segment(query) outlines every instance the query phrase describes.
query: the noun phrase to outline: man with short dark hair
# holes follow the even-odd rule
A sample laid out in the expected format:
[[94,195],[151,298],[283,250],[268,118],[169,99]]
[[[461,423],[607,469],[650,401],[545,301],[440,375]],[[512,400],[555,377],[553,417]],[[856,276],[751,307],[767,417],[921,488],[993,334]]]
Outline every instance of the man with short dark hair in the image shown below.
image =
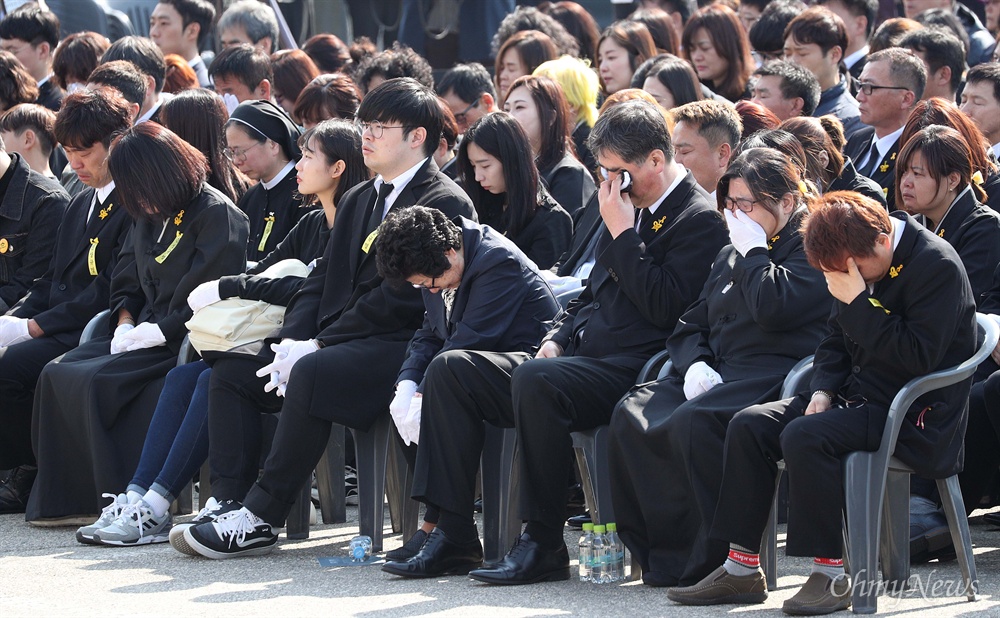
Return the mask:
[[148,83],[146,76],[133,63],[123,60],[116,60],[103,63],[94,70],[88,79],[88,87],[93,88],[102,86],[113,88],[130,103],[132,114],[133,123],[138,124],[139,113],[146,96]]
[[926,64],[927,78],[922,100],[926,100],[935,97],[940,97],[952,102],[956,102],[957,93],[962,81],[966,66],[963,43],[950,31],[937,27],[916,30],[907,34],[900,42],[899,47],[910,50]]
[[159,123],[159,111],[163,102],[172,96],[162,92],[165,80],[166,66],[162,51],[151,39],[134,36],[128,36],[115,41],[103,55],[101,59],[101,63],[117,60],[124,60],[132,63],[144,74],[147,83],[144,97],[135,124],[151,120]]
[[[952,247],[905,213],[887,214],[881,204],[853,192],[825,193],[805,224],[804,245],[809,264],[823,272],[835,303],[829,322],[831,332],[817,347],[810,388],[793,398],[743,409],[732,419],[727,431],[722,486],[711,537],[730,543],[729,559],[695,586],[668,589],[668,599],[685,604],[762,603],[767,597],[765,577],[759,566],[759,546],[771,508],[778,463],[783,458],[789,482],[789,506],[786,554],[814,558],[812,572],[804,586],[783,604],[785,613],[818,615],[846,609],[851,603],[851,583],[843,564],[843,456],[855,451],[878,450],[891,401],[909,380],[965,362],[976,349],[975,300],[961,261]],[[966,408],[972,378],[920,396],[907,412],[893,454],[920,474],[943,479],[961,470]],[[878,582],[877,574],[864,573],[861,577]]]
[[950,11],[955,14],[968,34],[969,40],[969,47],[966,58],[969,66],[975,66],[981,63],[990,62],[995,44],[995,40],[976,15],[967,7],[963,4],[954,0],[908,0],[903,3],[904,14],[906,18],[914,19],[921,13],[929,9],[942,9]]
[[175,54],[185,59],[194,71],[201,87],[210,89],[211,85],[206,66],[198,51],[210,32],[216,13],[214,5],[206,0],[160,0],[154,8],[150,18],[149,34],[151,38],[162,51],[164,55]]
[[806,9],[806,5],[798,0],[772,0],[763,11],[748,33],[749,40],[758,64],[784,58],[784,33],[787,26],[796,16]]
[[269,57],[259,49],[246,44],[239,44],[226,48],[217,55],[209,67],[209,73],[214,83],[216,91],[226,99],[231,113],[237,104],[254,100],[271,100],[272,94],[273,73]]
[[752,101],[765,107],[771,111],[782,121],[799,116],[812,116],[820,100],[821,90],[819,83],[814,74],[800,65],[786,60],[774,60],[764,64],[755,71],[752,89]]
[[714,198],[718,181],[728,168],[730,160],[740,141],[743,128],[741,120],[732,103],[713,100],[694,101],[669,111],[675,123],[672,135],[676,162],[689,170],[700,186]]
[[894,210],[895,189],[894,178],[897,152],[903,145],[898,143],[904,126],[912,110],[922,97],[926,81],[926,69],[922,61],[907,50],[896,48],[889,48],[870,55],[859,83],[858,101],[861,121],[868,126],[849,138],[843,153],[851,158],[859,173],[872,179],[882,187],[889,210]]
[[[658,349],[703,285],[716,252],[729,241],[720,214],[690,173],[673,160],[673,148],[667,124],[658,106],[642,101],[626,101],[602,113],[590,135],[589,146],[611,177],[600,186],[599,201],[604,224],[596,247],[597,263],[580,297],[571,303],[566,316],[542,339],[537,354],[448,351],[426,377],[427,397],[439,405],[428,409],[427,427],[443,428],[419,453],[413,496],[440,509],[439,525],[415,557],[386,571],[407,577],[425,577],[469,572],[471,578],[492,584],[522,584],[569,579],[569,559],[562,532],[566,515],[565,486],[571,471],[571,432],[607,424],[616,401],[630,388],[644,362]],[[474,500],[475,482],[485,423],[517,430],[521,497],[519,518],[528,522],[523,534],[501,563],[478,568],[483,557],[469,504]],[[622,192],[623,173],[630,175],[632,185]]]
[[[470,199],[454,182],[439,172],[431,158],[440,140],[442,112],[434,93],[410,78],[388,80],[365,96],[356,114],[362,135],[364,162],[377,176],[348,190],[340,200],[336,217],[324,255],[288,306],[278,342],[256,353],[221,359],[213,365],[208,422],[212,438],[209,456],[214,497],[233,508],[212,521],[201,521],[184,531],[184,539],[195,552],[212,559],[268,553],[277,542],[273,529],[283,522],[301,487],[323,453],[333,422],[366,431],[386,412],[410,339],[423,322],[424,304],[414,287],[393,285],[378,274],[375,260],[381,221],[391,211],[418,204],[440,210],[448,217],[476,218]],[[278,428],[262,474],[258,482],[261,414],[279,412]]]
[[56,115],[49,108],[36,104],[22,104],[13,107],[0,115],[0,138],[5,142],[8,152],[20,154],[31,169],[44,176],[55,178],[50,166],[50,157],[56,142],[54,131]]
[[869,52],[868,40],[874,31],[877,19],[879,5],[878,0],[821,0],[816,3],[827,8],[839,16],[844,22],[848,40],[843,59],[844,63],[850,74],[855,80],[859,78]]
[[848,139],[863,126],[859,116],[858,102],[850,93],[850,78],[842,69],[842,61],[847,44],[847,36],[843,21],[826,7],[811,7],[791,21],[785,31],[785,59],[799,64],[812,72],[818,80],[821,90],[820,100],[813,114],[817,117],[832,114],[842,121],[845,135]]
[[[0,409],[0,468],[13,470],[10,478],[0,484],[0,512],[24,512],[35,475],[35,460],[31,444],[31,423],[34,389],[44,364],[78,346],[81,332],[91,318],[109,305],[111,275],[132,220],[118,203],[107,163],[108,149],[114,136],[130,127],[132,120],[130,104],[109,87],[80,91],[67,97],[56,119],[55,134],[87,188],[66,205],[65,192],[44,186],[53,202],[42,231],[48,238],[32,239],[41,246],[49,245],[51,258],[28,282],[27,292],[16,295],[20,300],[8,314],[0,317]],[[0,239],[0,248],[9,254],[14,248],[11,241]],[[39,189],[20,185],[25,197]]]
[[37,82],[39,93],[36,102],[57,112],[66,93],[53,80],[52,62],[56,48],[59,42],[60,24],[58,17],[50,11],[42,10],[36,2],[30,2],[13,11],[0,20],[0,49],[10,52],[16,57]]
[[223,50],[242,44],[248,44],[258,49],[268,56],[277,49],[279,32],[277,21],[273,11],[268,5],[257,0],[241,0],[230,5],[219,18],[217,29],[219,41]]
[[483,65],[478,63],[459,64],[446,72],[436,84],[435,90],[452,111],[459,129],[459,133],[463,133],[480,118],[489,113],[496,111],[495,103],[496,95],[494,85],[489,73]]
[[961,99],[961,110],[969,116],[977,125],[992,146],[994,156],[1000,157],[1000,64],[994,63],[984,63],[972,68],[967,75]]

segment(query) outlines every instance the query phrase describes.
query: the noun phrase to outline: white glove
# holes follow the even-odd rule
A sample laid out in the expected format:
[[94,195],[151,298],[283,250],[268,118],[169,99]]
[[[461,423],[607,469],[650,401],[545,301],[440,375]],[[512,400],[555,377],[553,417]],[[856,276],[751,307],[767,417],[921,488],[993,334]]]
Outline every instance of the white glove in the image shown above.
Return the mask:
[[745,213],[741,211],[734,213],[726,209],[724,212],[732,244],[744,258],[751,249],[759,247],[767,249],[767,235],[761,226],[752,219]]
[[219,279],[202,283],[192,290],[187,299],[188,304],[195,314],[202,308],[221,300],[219,288]]
[[683,388],[685,397],[689,400],[708,391],[716,385],[723,383],[722,376],[704,362],[698,361],[690,366],[685,375]]
[[410,444],[407,440],[406,423],[411,403],[417,390],[417,384],[411,380],[402,380],[396,386],[395,395],[389,406],[390,414],[401,438],[403,438],[405,443]]
[[166,340],[159,326],[151,322],[143,322],[127,332],[123,334],[122,338],[125,345],[125,351],[133,351],[160,346],[165,344]]
[[131,341],[124,338],[124,335],[135,328],[134,324],[126,323],[122,323],[116,327],[110,348],[111,354],[116,354],[125,352]]
[[225,104],[230,115],[231,115],[236,108],[240,103],[239,99],[235,95],[228,93],[222,95]]
[[28,329],[28,319],[11,316],[0,316],[0,347],[8,347],[31,339]]
[[298,341],[290,339],[286,339],[280,343],[272,343],[270,347],[276,353],[273,361],[256,372],[256,377],[270,377],[270,381],[264,386],[265,393],[277,389],[277,396],[284,396],[286,387],[292,368],[299,359],[318,350],[319,346],[315,340]]
[[400,434],[407,446],[418,443],[420,430],[421,414],[423,396],[418,392],[411,400],[406,419],[404,423],[405,433]]

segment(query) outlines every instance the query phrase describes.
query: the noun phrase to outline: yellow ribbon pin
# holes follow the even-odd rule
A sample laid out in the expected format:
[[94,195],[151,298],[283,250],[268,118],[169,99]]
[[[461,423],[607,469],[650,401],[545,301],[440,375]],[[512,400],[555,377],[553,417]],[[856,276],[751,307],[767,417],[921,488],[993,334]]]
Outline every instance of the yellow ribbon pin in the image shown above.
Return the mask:
[[366,254],[370,252],[371,247],[378,235],[378,228],[377,228],[371,232],[365,240],[362,246],[362,251]]
[[886,162],[879,166],[879,168],[880,172],[884,173],[888,172],[889,168],[889,164]]
[[115,204],[111,203],[105,208],[100,210],[99,214],[99,218],[102,220],[109,216],[114,205]]
[[658,231],[662,228],[666,218],[665,215],[658,220],[654,220],[652,223],[652,229],[654,232]]
[[890,311],[883,306],[878,300],[872,297],[869,297],[869,301],[874,307],[882,309],[886,314],[890,314]]
[[169,256],[176,247],[180,241],[183,235],[180,231],[177,231],[174,239],[164,252],[160,255],[154,258],[156,262],[162,264]]
[[264,230],[262,234],[260,242],[257,249],[259,251],[264,251],[266,243],[272,231],[275,220],[275,217],[273,211],[263,220],[266,222]]
[[776,235],[770,239],[768,244],[767,246],[768,250],[772,250],[773,249],[773,245],[780,239],[780,235]]
[[945,229],[941,229],[938,234],[939,237],[944,238],[945,233]]
[[889,272],[890,278],[896,278],[900,273],[903,268],[903,264],[894,267],[890,267]]
[[173,221],[175,226],[180,226],[182,222],[185,212],[182,208],[179,212],[175,217]]
[[96,253],[99,242],[99,238],[90,238],[90,246],[88,254],[88,264],[89,274],[92,276],[98,276],[98,271],[96,263]]

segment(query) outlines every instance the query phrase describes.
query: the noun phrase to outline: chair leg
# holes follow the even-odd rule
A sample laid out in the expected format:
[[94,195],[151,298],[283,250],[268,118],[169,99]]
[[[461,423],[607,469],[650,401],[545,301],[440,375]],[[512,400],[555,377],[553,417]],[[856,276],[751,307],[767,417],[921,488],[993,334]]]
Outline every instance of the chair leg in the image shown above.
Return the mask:
[[368,432],[364,432],[353,430],[357,454],[356,459],[357,463],[359,498],[359,522],[360,534],[372,537],[373,553],[381,553],[383,546],[383,526],[385,491],[385,478],[386,464],[391,428],[391,420],[388,414],[383,414]]
[[334,424],[327,447],[317,465],[316,472],[320,501],[320,507],[323,524],[346,523],[346,508],[344,474],[345,456],[345,435],[343,426]]
[[779,504],[779,494],[778,490],[782,475],[782,468],[779,468],[776,480],[771,512],[761,541],[760,560],[765,574],[767,589],[772,591],[777,589],[777,520]]
[[969,602],[977,600],[978,584],[978,579],[968,523],[964,508],[964,503],[957,476],[953,476],[946,479],[937,480],[937,485],[942,501],[949,526],[958,561],[961,568],[965,586],[964,591]]
[[521,532],[521,521],[517,518],[518,478],[515,466],[516,434],[515,430],[488,426],[486,430],[481,465],[483,509],[483,523],[484,557],[486,561],[498,561],[503,558]]
[[849,553],[853,577],[852,610],[856,613],[876,613],[880,580],[878,568],[879,521],[885,482],[882,467],[877,466],[872,453],[854,452],[847,456],[844,464],[845,498],[849,536]]
[[882,567],[883,580],[887,590],[898,594],[906,589],[910,573],[909,536],[909,500],[910,486],[908,473],[889,470],[887,474],[885,497],[883,503],[881,523],[880,552]]
[[311,487],[311,475],[306,480],[301,489],[295,503],[290,511],[286,521],[286,537],[290,540],[309,539],[310,521]]
[[588,463],[594,483],[593,487],[597,506],[597,511],[594,518],[594,522],[605,524],[615,521],[610,489],[611,485],[610,473],[608,469],[608,429],[606,425],[593,430],[594,440]]
[[199,510],[205,508],[208,498],[212,496],[211,479],[211,469],[207,460],[202,466],[199,475],[199,500],[198,506]]
[[390,512],[391,528],[394,534],[401,532],[405,541],[414,535],[418,526],[419,512],[419,503],[411,498],[413,479],[413,471],[408,465],[397,440],[393,439],[390,432],[390,442],[388,450],[388,456],[386,482],[386,494]]
[[579,439],[574,439],[575,443],[579,440],[580,444],[574,444],[574,451],[584,493],[586,505],[592,519],[596,521],[596,516],[598,509],[594,486],[595,479],[592,477],[591,470],[588,460],[588,450],[593,447],[584,444],[589,444],[588,438],[580,435]]
[[189,482],[181,491],[172,505],[172,511],[176,514],[187,514],[193,512],[193,483]]

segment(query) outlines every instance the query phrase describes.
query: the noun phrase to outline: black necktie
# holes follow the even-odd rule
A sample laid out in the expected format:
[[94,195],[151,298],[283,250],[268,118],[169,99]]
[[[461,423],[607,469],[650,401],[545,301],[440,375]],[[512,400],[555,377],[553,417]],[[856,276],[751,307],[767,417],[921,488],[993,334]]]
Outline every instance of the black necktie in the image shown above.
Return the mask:
[[638,232],[643,242],[649,242],[654,234],[654,230],[652,228],[652,214],[649,208],[639,209],[639,224]]
[[382,220],[386,200],[395,187],[390,183],[383,182],[379,188],[378,193],[373,210],[370,216],[366,232],[366,236],[378,228]]
[[858,171],[862,175],[870,178],[879,162],[879,155],[877,147],[877,140],[873,140],[869,153],[868,161],[865,164],[863,169]]

